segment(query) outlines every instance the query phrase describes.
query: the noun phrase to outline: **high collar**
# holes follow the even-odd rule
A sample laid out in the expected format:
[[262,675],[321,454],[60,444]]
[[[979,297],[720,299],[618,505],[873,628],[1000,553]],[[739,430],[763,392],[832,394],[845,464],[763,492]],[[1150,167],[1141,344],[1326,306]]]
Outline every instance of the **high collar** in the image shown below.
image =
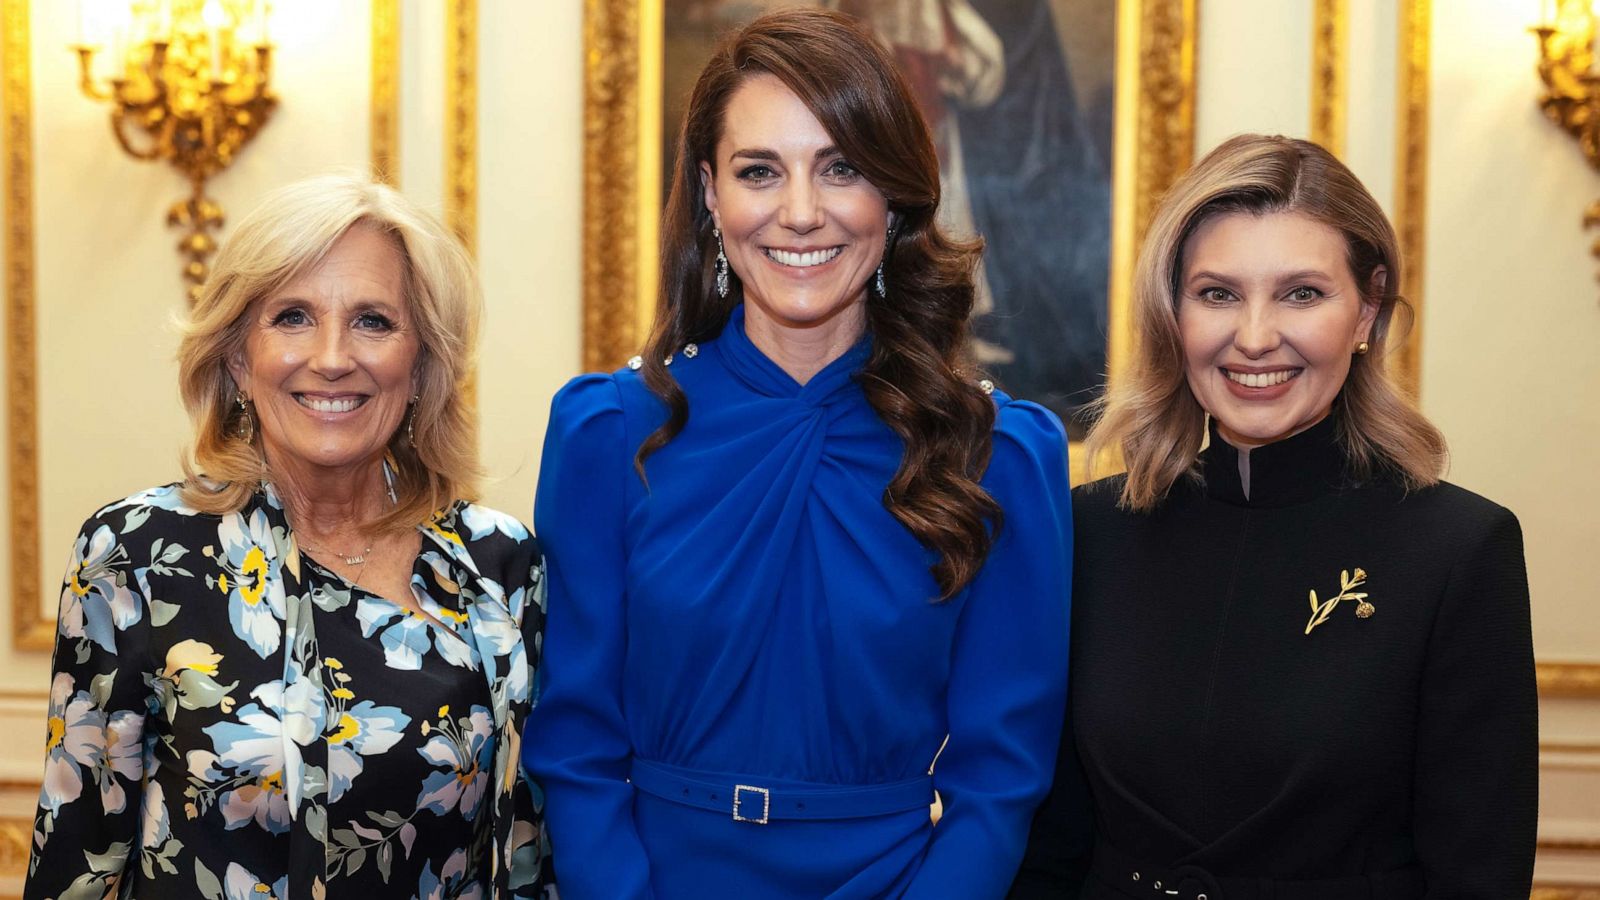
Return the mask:
[[1335,491],[1350,484],[1346,469],[1346,455],[1338,439],[1337,415],[1331,414],[1317,424],[1288,438],[1251,449],[1249,453],[1250,489],[1248,499],[1242,486],[1239,469],[1239,451],[1220,436],[1216,420],[1211,418],[1209,444],[1200,456],[1207,494],[1213,498],[1235,505],[1254,507],[1280,507],[1294,505]]
[[815,374],[803,386],[753,344],[746,333],[744,304],[734,307],[717,342],[727,366],[740,381],[759,394],[777,398],[791,398],[814,405],[823,405],[846,394],[855,387],[854,376],[866,362],[871,350],[871,339],[865,334],[850,348]]

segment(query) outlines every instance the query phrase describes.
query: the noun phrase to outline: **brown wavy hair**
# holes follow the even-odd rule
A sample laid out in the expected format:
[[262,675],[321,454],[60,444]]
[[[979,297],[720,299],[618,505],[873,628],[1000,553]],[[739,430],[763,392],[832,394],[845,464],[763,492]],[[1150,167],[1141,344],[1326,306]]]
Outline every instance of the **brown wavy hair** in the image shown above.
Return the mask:
[[1348,266],[1366,301],[1379,306],[1365,354],[1353,356],[1349,374],[1333,404],[1349,472],[1360,481],[1383,472],[1413,490],[1438,483],[1448,460],[1446,440],[1398,386],[1385,360],[1396,330],[1395,316],[1407,323],[1411,308],[1399,294],[1402,262],[1395,233],[1380,205],[1347,167],[1325,149],[1306,140],[1242,133],[1214,149],[1170,189],[1154,215],[1134,270],[1135,358],[1130,376],[1112,391],[1086,443],[1089,462],[1120,454],[1128,472],[1118,504],[1141,512],[1155,508],[1180,477],[1198,478],[1197,458],[1206,429],[1206,415],[1187,384],[1177,313],[1184,244],[1204,221],[1226,214],[1298,213],[1338,231],[1346,242]]
[[858,22],[842,14],[818,9],[791,9],[765,14],[723,40],[695,83],[679,139],[662,229],[662,267],[656,321],[643,356],[642,378],[668,409],[667,421],[643,442],[635,458],[641,478],[645,460],[681,432],[690,416],[687,400],[663,362],[686,343],[716,336],[744,295],[735,271],[726,299],[714,293],[712,218],[704,203],[701,163],[714,167],[728,101],[746,80],[761,73],[776,77],[808,107],[849,162],[884,196],[897,226],[884,251],[888,297],[868,293],[865,316],[873,350],[858,378],[873,409],[905,443],[901,462],[882,499],[888,511],[939,558],[932,570],[944,600],[959,592],[979,571],[1003,520],[1001,508],[978,483],[991,458],[995,405],[980,388],[967,352],[969,319],[974,301],[974,275],[982,242],[954,240],[934,224],[940,197],[938,160],[929,130],[891,57]]

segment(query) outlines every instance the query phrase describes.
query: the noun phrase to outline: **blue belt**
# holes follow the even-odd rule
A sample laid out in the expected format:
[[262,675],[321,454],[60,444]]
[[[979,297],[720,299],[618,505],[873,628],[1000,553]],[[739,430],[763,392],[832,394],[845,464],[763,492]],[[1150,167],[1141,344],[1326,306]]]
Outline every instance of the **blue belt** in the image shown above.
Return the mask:
[[693,770],[637,759],[633,761],[630,778],[634,788],[662,799],[702,809],[731,814],[734,821],[765,824],[772,820],[816,820],[870,817],[928,808],[935,799],[931,777],[925,775],[897,782],[874,785],[828,785],[781,780],[764,783],[758,777]]

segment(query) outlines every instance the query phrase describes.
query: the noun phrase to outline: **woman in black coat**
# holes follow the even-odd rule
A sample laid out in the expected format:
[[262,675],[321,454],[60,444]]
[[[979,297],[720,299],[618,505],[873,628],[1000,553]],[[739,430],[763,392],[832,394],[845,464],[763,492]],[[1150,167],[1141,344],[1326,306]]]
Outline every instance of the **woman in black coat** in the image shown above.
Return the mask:
[[[1150,228],[1135,283],[1139,358],[1091,436],[1089,451],[1120,453],[1128,472],[1076,490],[1072,696],[1054,792],[1038,816],[1012,897],[1345,900],[1528,897],[1534,855],[1537,775],[1536,695],[1521,529],[1509,510],[1439,479],[1447,457],[1444,439],[1395,388],[1383,362],[1400,280],[1396,239],[1378,204],[1347,169],[1320,147],[1298,140],[1247,135],[1222,144],[1173,188]],[[1092,836],[1082,810],[1092,800]]]

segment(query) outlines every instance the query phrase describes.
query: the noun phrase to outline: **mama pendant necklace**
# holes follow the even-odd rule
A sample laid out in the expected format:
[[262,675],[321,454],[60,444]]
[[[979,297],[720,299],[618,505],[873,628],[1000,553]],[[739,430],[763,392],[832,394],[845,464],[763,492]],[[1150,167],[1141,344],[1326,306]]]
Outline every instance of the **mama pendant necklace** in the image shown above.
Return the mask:
[[350,555],[340,551],[304,543],[305,548],[315,553],[329,552],[338,557],[348,566],[358,566],[365,564],[367,555],[375,548],[371,543],[359,553]]

